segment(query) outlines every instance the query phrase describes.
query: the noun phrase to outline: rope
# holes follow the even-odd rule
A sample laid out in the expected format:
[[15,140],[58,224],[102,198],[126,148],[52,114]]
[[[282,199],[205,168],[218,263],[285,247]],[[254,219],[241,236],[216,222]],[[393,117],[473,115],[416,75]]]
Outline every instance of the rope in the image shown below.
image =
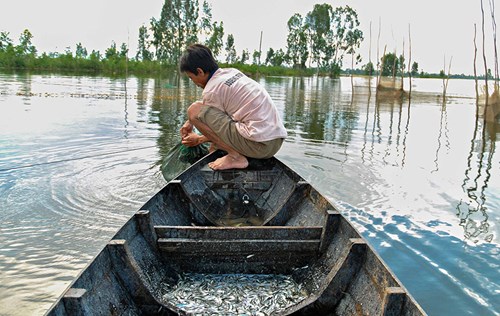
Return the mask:
[[18,166],[10,168],[8,168],[0,169],[0,172],[10,171],[15,170],[29,168],[39,166],[55,164],[60,163],[73,161],[91,158],[122,153],[129,152],[146,149],[150,148],[157,147],[156,145],[150,145],[152,146],[148,146],[130,149],[113,152],[104,153],[100,154],[84,156],[80,157],[64,159],[53,161],[33,164]]

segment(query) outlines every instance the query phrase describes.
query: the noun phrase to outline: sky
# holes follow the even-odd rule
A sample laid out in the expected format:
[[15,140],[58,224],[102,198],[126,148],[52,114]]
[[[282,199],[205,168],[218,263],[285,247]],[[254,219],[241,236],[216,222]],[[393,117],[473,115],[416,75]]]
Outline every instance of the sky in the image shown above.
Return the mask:
[[[295,12],[305,16],[316,4],[329,3],[334,7],[348,5],[357,11],[365,39],[359,50],[363,59],[359,67],[371,60],[375,63],[377,55],[381,56],[385,46],[388,52],[395,52],[399,56],[403,51],[408,60],[409,46],[409,34],[411,34],[411,59],[419,64],[419,70],[436,73],[443,69],[447,72],[451,60],[451,73],[472,75],[474,58],[474,24],[476,24],[478,53],[477,64],[478,73],[483,73],[481,19],[480,0],[380,0],[322,1],[300,0],[209,0],[212,6],[213,21],[223,21],[225,34],[233,34],[238,55],[245,48],[251,53],[259,48],[260,35],[262,31],[262,49],[264,57],[269,47],[286,49],[287,21]],[[137,51],[138,28],[142,25],[148,25],[152,17],[159,18],[163,0],[132,1],[128,0],[88,0],[84,1],[62,0],[15,0],[0,9],[0,31],[9,32],[10,37],[17,45],[19,36],[25,28],[34,35],[33,42],[39,52],[64,52],[68,46],[74,52],[77,43],[81,43],[88,51],[97,50],[104,52],[114,40],[119,47],[123,42],[129,45],[131,58]],[[485,25],[486,35],[485,42],[488,68],[494,68],[494,50],[489,0],[483,0],[486,19]],[[350,59],[346,59],[344,65],[350,65]]]

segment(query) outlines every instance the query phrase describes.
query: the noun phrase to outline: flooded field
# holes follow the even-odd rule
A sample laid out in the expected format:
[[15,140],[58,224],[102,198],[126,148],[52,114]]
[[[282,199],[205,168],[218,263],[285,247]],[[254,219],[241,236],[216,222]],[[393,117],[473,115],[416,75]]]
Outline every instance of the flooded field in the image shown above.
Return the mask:
[[[429,315],[499,315],[500,269],[500,162],[498,150],[500,127],[498,120],[486,120],[476,113],[474,80],[449,80],[447,99],[441,96],[442,80],[417,79],[412,82],[412,97],[395,98],[375,94],[374,81],[362,78],[349,79],[268,77],[256,79],[268,89],[283,117],[289,136],[277,156],[331,200],[367,239],[409,291]],[[186,80],[177,80],[174,74],[164,78],[126,78],[25,74],[0,74],[0,315],[41,315],[53,304],[78,273],[84,268],[134,212],[165,184],[161,169],[171,148],[179,142],[179,130],[185,119],[185,110],[190,103],[201,97],[201,90]],[[170,163],[171,174],[179,173],[186,165]]]

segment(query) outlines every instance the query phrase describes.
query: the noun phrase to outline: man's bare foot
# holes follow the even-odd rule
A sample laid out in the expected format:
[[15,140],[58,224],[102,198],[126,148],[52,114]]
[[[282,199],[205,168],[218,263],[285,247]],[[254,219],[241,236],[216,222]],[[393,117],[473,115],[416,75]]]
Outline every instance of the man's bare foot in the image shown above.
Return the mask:
[[249,163],[246,157],[242,155],[234,156],[226,155],[208,164],[208,166],[214,170],[240,169],[243,169],[247,167]]

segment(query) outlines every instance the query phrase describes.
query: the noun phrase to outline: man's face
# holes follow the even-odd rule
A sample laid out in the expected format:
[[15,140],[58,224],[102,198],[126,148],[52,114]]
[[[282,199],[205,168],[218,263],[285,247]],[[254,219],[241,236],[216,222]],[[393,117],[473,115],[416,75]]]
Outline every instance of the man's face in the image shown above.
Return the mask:
[[196,74],[189,71],[186,72],[187,76],[193,81],[193,83],[202,88],[204,88],[205,87],[208,80],[209,73],[208,72],[204,72],[201,68],[197,68],[197,72]]

